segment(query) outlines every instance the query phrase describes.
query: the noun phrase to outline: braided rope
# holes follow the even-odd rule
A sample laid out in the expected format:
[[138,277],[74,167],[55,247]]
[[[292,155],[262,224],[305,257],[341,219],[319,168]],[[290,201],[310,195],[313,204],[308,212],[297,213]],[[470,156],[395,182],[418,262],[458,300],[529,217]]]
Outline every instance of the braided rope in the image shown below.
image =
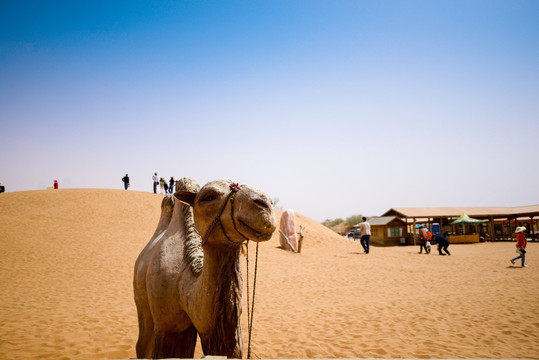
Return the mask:
[[249,287],[249,244],[247,241],[246,248],[246,258],[247,278],[247,311],[248,323],[248,327],[249,329],[250,319],[250,301],[249,296],[250,294]]

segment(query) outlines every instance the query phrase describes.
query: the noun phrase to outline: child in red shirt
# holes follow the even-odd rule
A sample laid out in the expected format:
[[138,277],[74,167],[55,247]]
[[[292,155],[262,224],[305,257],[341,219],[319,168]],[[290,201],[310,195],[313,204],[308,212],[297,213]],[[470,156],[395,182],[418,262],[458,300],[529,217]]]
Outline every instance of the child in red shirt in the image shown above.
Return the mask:
[[517,229],[515,230],[517,241],[516,245],[517,251],[520,255],[510,260],[512,264],[515,264],[515,260],[520,259],[521,259],[521,266],[523,267],[527,267],[527,265],[525,265],[525,259],[527,240],[524,234],[522,233],[527,229],[524,227],[517,227]]

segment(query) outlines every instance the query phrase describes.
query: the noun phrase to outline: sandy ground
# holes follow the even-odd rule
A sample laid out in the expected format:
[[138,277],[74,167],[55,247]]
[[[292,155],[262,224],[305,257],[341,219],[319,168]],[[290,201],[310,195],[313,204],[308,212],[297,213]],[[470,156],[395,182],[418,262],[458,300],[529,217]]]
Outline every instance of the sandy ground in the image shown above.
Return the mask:
[[[252,344],[252,358],[539,358],[539,244],[533,243],[528,246],[528,268],[513,267],[508,260],[515,255],[514,243],[493,243],[449,246],[452,256],[418,255],[418,247],[372,248],[370,255],[363,255],[359,242],[350,242],[310,219],[297,214],[297,223],[306,227],[302,254],[295,254],[280,250],[277,236],[260,246]],[[0,301],[0,359],[99,359],[134,358],[138,328],[132,288],[132,276],[135,259],[153,233],[159,217],[161,195],[117,190],[65,189],[0,194],[0,282],[2,290]],[[248,343],[246,303],[242,320],[245,351]],[[203,356],[198,346],[195,357]],[[250,273],[255,268],[251,258]],[[254,255],[254,244],[249,252]]]

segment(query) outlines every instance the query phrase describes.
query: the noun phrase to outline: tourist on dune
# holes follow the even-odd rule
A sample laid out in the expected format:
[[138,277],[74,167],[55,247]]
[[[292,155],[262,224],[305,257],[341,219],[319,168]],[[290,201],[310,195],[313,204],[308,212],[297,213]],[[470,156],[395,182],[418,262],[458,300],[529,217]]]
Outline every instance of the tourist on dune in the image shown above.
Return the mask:
[[159,181],[160,187],[160,194],[165,194],[164,187],[165,182],[164,178],[161,177]]
[[153,176],[152,175],[153,185],[153,191],[155,195],[157,192],[157,186],[159,182],[159,179],[156,172],[155,172]]
[[169,181],[169,192],[170,194],[174,193],[174,189],[175,183],[174,177],[171,177]]
[[129,188],[130,182],[128,174],[127,174],[122,178],[122,182],[123,180],[125,190],[127,190]]

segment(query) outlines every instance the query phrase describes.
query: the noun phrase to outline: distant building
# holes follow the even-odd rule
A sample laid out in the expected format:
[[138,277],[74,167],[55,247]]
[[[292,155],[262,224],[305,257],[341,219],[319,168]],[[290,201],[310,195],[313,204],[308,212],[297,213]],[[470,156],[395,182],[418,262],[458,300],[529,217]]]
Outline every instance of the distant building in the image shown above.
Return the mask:
[[371,226],[371,236],[370,241],[372,245],[387,246],[398,245],[405,244],[408,237],[407,226],[406,222],[395,216],[384,216],[380,217],[370,217],[367,221]]
[[[532,240],[539,240],[539,205],[530,205],[517,207],[441,207],[419,208],[392,208],[384,213],[380,218],[397,217],[407,224],[410,237],[407,243],[415,244],[417,237],[416,225],[421,224],[431,228],[435,223],[439,225],[441,233],[445,233],[451,243],[465,243],[485,241],[515,240],[514,229],[518,226],[526,226],[526,236]],[[471,217],[482,220],[488,220],[488,223],[480,224],[451,225],[450,223],[464,213]]]

